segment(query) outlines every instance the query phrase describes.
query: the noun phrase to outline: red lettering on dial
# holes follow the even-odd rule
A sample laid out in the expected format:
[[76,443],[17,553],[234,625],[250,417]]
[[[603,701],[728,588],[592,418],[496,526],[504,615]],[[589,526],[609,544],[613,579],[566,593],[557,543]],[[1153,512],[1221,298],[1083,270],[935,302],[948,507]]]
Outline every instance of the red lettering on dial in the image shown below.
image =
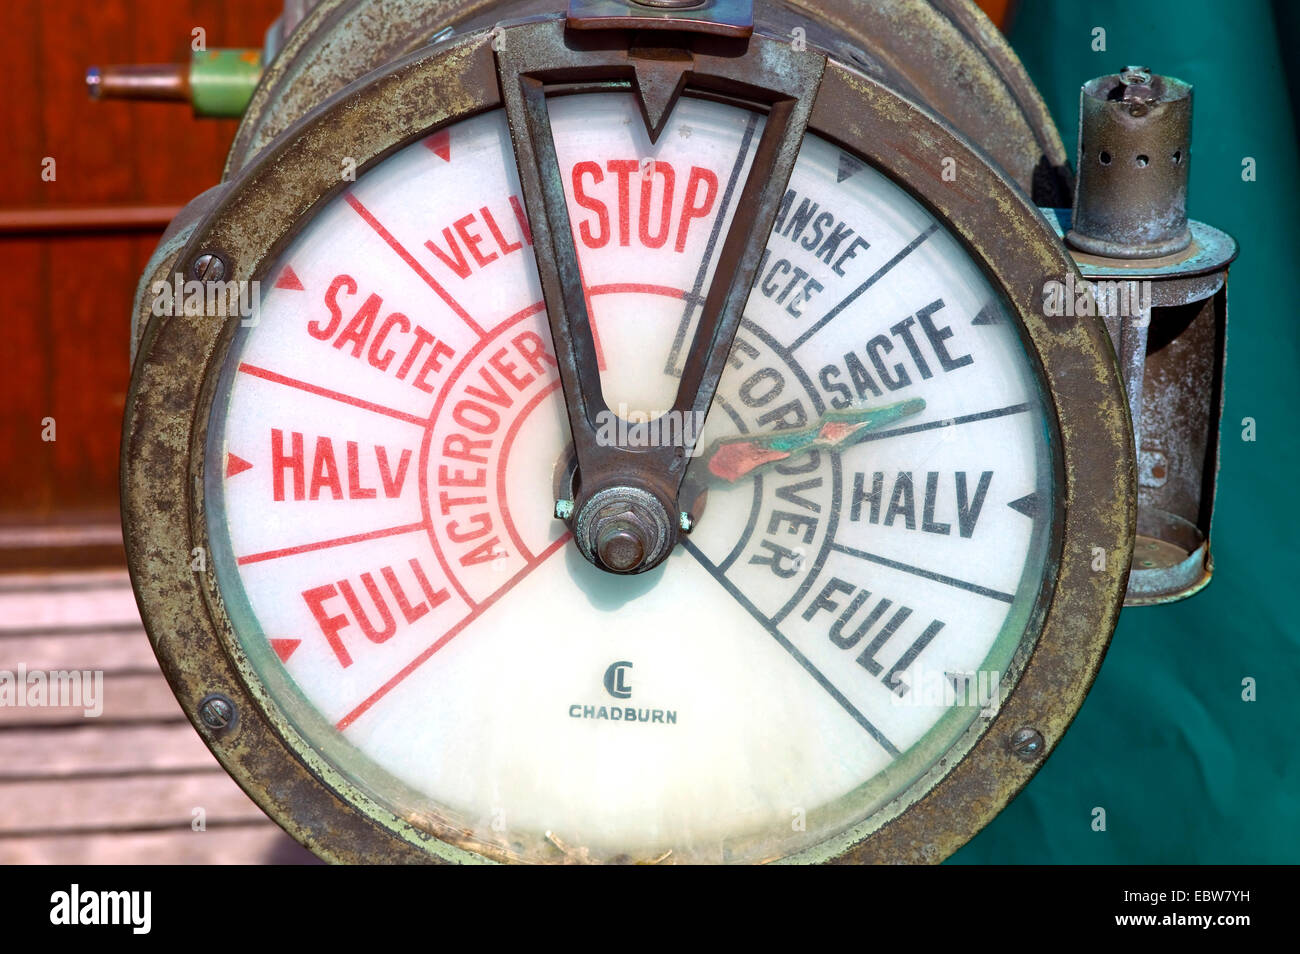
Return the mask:
[[440,243],[432,239],[425,241],[426,248],[460,279],[468,279],[475,269],[481,269],[531,244],[531,237],[518,197],[511,195],[508,200],[514,222],[510,223],[506,215],[501,217],[515,237],[508,237],[494,212],[487,206],[459,217],[449,226],[442,229]]
[[[382,489],[383,496],[390,499],[400,497],[412,456],[411,449],[403,449],[395,462],[390,458],[388,448],[372,444],[371,453],[362,455],[360,442],[342,441],[344,466],[340,469],[339,458],[333,439],[322,435],[316,438],[310,460],[306,454],[307,441],[301,432],[293,431],[286,436],[282,429],[272,428],[270,452],[274,501],[316,499],[326,496],[336,499],[375,499]],[[363,455],[366,462],[365,475],[362,466]]]
[[[383,300],[379,294],[371,293],[354,310],[340,302],[340,297],[351,297],[360,293],[357,281],[348,274],[338,274],[331,283],[324,296],[324,303],[329,315],[328,319],[315,318],[307,322],[307,332],[320,341],[332,341],[335,348],[344,351],[381,372],[392,372],[399,380],[406,381],[425,393],[433,393],[435,386],[428,379],[430,375],[443,370],[445,361],[455,356],[455,350],[400,312],[392,312],[381,317]],[[400,362],[393,368],[400,354]],[[419,370],[411,374],[418,364]]]
[[[675,231],[673,250],[684,253],[693,223],[708,217],[714,211],[718,193],[718,177],[711,169],[692,165],[683,188],[679,189],[679,178],[672,164],[663,160],[647,161],[644,165],[634,159],[612,159],[603,165],[589,160],[577,162],[571,169],[570,178],[575,203],[589,214],[575,218],[577,239],[588,249],[604,248],[614,237],[612,209],[616,215],[618,245],[626,247],[632,245],[634,236],[640,247],[654,249],[663,248]],[[633,175],[640,175],[639,189],[632,188]]]
[[301,595],[342,668],[352,666],[353,658],[344,641],[344,630],[359,629],[371,643],[382,644],[392,637],[401,625],[414,624],[447,599],[449,594],[445,588],[434,590],[418,558],[411,558],[405,567],[384,566],[376,572],[362,572],[356,581],[345,579],[304,590]]

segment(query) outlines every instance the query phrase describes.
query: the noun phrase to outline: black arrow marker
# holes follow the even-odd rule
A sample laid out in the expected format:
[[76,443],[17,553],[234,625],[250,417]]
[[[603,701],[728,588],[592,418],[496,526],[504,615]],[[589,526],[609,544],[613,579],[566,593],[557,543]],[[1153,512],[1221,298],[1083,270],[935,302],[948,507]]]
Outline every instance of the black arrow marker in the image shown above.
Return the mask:
[[1028,495],[1008,503],[1008,506],[1027,517],[1034,520],[1042,513],[1042,497],[1040,492],[1036,490]]
[[841,183],[858,172],[863,168],[862,162],[856,158],[845,153],[841,152],[839,158],[837,173],[837,183]]

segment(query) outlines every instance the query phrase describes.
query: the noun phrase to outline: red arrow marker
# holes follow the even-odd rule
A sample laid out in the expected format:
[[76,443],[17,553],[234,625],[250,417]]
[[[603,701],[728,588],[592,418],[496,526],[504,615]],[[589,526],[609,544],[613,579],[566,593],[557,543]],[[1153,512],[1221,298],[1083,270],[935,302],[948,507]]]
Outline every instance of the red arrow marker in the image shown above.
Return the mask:
[[294,271],[290,266],[286,266],[283,270],[275,283],[274,287],[289,290],[304,290],[304,287]]
[[238,456],[228,452],[227,458],[226,477],[229,478],[252,468],[252,463]]
[[281,639],[270,639],[269,642],[272,648],[280,659],[282,663],[286,663],[301,643],[301,639],[279,638]]
[[449,129],[442,129],[424,140],[424,145],[445,161],[450,161],[450,140]]

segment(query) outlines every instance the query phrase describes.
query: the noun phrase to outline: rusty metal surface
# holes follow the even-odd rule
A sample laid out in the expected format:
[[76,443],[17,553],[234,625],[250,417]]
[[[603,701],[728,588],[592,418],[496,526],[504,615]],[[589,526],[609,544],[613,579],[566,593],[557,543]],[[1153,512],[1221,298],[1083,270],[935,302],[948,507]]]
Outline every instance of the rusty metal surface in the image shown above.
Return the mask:
[[1144,374],[1142,410],[1143,437],[1139,449],[1139,508],[1138,537],[1127,605],[1146,605],[1190,597],[1209,583],[1213,570],[1210,538],[1218,471],[1227,323],[1227,295],[1226,282],[1215,294],[1200,300],[1154,310]]
[[980,147],[1038,205],[1069,205],[1073,192],[1073,179],[1064,145],[1043,100],[1000,31],[971,0],[837,0],[788,0],[760,5],[760,25],[774,24],[773,32],[787,37],[796,25],[806,27],[809,40],[935,113]]
[[1073,226],[1065,237],[1070,246],[1092,254],[1121,259],[1143,259],[1172,255],[1186,249],[1192,240],[1186,211],[1192,119],[1192,86],[1179,80],[1154,74],[1146,68],[1130,67],[1120,73],[1092,79],[1081,88],[1078,160],[1078,185],[1073,210]]
[[[1135,553],[1126,606],[1165,604],[1193,596],[1209,583],[1213,572],[1210,536],[1218,468],[1219,431],[1223,404],[1223,369],[1226,358],[1227,272],[1239,249],[1232,236],[1196,220],[1186,221],[1191,241],[1183,250],[1157,257],[1109,257],[1073,249],[1072,256],[1093,286],[1119,359],[1132,414],[1138,459],[1139,507]],[[1070,209],[1041,210],[1058,235],[1072,234]],[[1130,307],[1136,299],[1137,309],[1116,306],[1127,290]],[[1181,210],[1185,201],[1185,182],[1176,203]]]
[[570,29],[589,30],[616,29],[651,30],[689,30],[693,32],[741,38],[751,35],[753,30],[753,0],[641,0],[631,3],[620,0],[568,0],[567,25]]
[[[756,28],[790,43],[800,36],[938,114],[976,143],[1040,206],[1069,206],[1073,180],[1060,136],[1043,102],[1005,38],[971,0],[759,0],[755,5]],[[320,0],[292,33],[265,72],[237,134],[224,171],[228,179],[290,124],[356,79],[422,47],[451,28],[454,36],[508,19],[560,11],[564,0]]]
[[[1181,252],[1154,259],[1118,259],[1077,252],[1073,254],[1085,277],[1094,283],[1098,302],[1117,352],[1133,418],[1139,482],[1139,505],[1135,553],[1126,606],[1165,604],[1193,596],[1209,584],[1213,571],[1210,535],[1218,469],[1219,432],[1222,413],[1227,314],[1226,267],[1238,254],[1233,238],[1200,222],[1190,221],[1191,244]],[[1136,311],[1115,306],[1122,287],[1143,292],[1128,296],[1141,302]],[[1069,225],[1066,210],[1054,210],[1050,218],[1060,232]]]
[[[1221,274],[1238,255],[1238,245],[1232,236],[1205,223],[1189,219],[1191,242],[1182,252],[1151,258],[1113,258],[1071,249],[1072,256],[1088,278],[1150,279],[1170,287],[1178,280]],[[1060,237],[1071,229],[1072,214],[1069,208],[1041,208],[1041,212]]]
[[1208,512],[1212,502],[1202,499],[1205,471],[1216,455],[1218,424],[1217,403],[1222,391],[1222,368],[1219,360],[1226,331],[1225,291],[1186,305],[1154,310],[1146,372],[1149,385],[1142,409],[1147,436],[1141,450],[1162,451],[1167,464],[1164,473],[1155,473],[1140,483],[1139,502],[1177,516],[1208,531]]
[[[992,723],[974,724],[949,754],[882,810],[822,848],[816,860],[937,862],[963,844],[1019,791],[1061,737],[1094,678],[1117,617],[1131,555],[1134,527],[1134,459],[1127,411],[1109,342],[1096,320],[1045,318],[1039,289],[1075,269],[1060,244],[1019,192],[964,142],[881,84],[840,64],[828,65],[809,126],[885,170],[943,219],[977,259],[1017,314],[1025,343],[1049,383],[1059,437],[1058,480],[1061,498],[1053,572],[1014,664],[1020,680]],[[191,571],[192,548],[207,547],[203,473],[208,421],[216,381],[236,321],[180,315],[151,320],[143,336],[123,434],[123,506],[128,554],[141,611],[162,666],[183,707],[217,757],[258,804],[311,850],[332,861],[476,861],[469,835],[435,818],[399,815],[343,775],[299,736],[241,652],[212,570]],[[341,103],[300,123],[262,153],[221,198],[179,256],[185,268],[203,250],[221,253],[234,280],[256,279],[310,213],[339,190],[338,155],[342,143],[361,169],[443,124],[501,104],[490,35],[479,33],[398,62]],[[199,702],[214,692],[230,698],[240,715],[235,729],[214,733],[196,715]],[[1011,742],[1026,727],[1042,735],[1043,744],[1027,751]],[[957,158],[957,181],[940,181],[942,156]],[[1106,569],[1093,571],[1097,546],[1106,553]]]
[[362,76],[428,43],[435,32],[493,5],[493,0],[320,0],[301,13],[291,32],[283,39],[251,99],[227,157],[223,180],[227,180],[277,135],[316,106]]
[[202,218],[209,212],[226,186],[218,185],[198,195],[179,211],[171,221],[151,255],[138,284],[133,302],[130,336],[130,363],[133,368],[141,338],[152,314],[153,288],[156,282],[171,282],[178,267],[179,256],[194,229]]

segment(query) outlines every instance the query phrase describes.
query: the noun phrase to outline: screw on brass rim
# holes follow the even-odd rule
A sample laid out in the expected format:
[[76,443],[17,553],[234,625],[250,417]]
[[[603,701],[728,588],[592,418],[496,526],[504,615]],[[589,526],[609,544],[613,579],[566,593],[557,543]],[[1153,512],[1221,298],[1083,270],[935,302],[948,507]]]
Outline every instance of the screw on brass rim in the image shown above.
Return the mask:
[[205,726],[215,731],[224,731],[233,728],[237,718],[237,713],[233,703],[226,696],[219,694],[211,694],[201,701],[198,710],[199,717]]
[[190,272],[195,280],[206,282],[217,282],[222,281],[226,273],[226,264],[221,257],[213,253],[208,252],[200,255],[195,259]]

